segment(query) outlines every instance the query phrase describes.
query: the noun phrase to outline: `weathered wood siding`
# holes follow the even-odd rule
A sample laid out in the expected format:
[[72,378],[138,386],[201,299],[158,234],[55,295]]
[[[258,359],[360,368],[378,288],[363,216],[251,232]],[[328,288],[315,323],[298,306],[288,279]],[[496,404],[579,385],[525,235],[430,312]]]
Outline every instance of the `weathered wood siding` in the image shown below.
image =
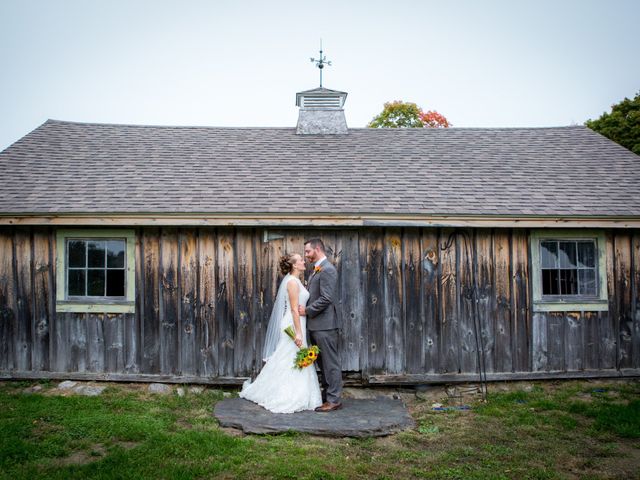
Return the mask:
[[607,231],[608,312],[533,313],[531,305],[529,234],[528,230],[490,229],[357,228],[342,230],[269,230],[270,241],[264,242],[264,228],[138,228],[136,238],[136,314],[55,313],[55,229],[47,227],[0,228],[0,371],[9,376],[13,372],[63,372],[125,375],[129,378],[153,376],[213,379],[231,379],[253,375],[260,369],[263,337],[278,283],[277,258],[284,252],[302,252],[304,239],[319,236],[326,240],[328,257],[338,267],[342,320],[342,363],[344,372],[362,372],[364,378],[413,376],[424,379],[477,373],[479,364],[484,364],[488,373],[611,371],[640,368],[640,231]]

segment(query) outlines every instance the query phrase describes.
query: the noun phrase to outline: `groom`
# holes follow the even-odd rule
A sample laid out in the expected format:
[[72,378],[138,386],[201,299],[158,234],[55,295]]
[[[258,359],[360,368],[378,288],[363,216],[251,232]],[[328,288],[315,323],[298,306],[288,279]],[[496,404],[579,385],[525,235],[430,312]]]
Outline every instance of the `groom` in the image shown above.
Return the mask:
[[308,281],[308,289],[310,294],[306,308],[299,305],[299,314],[307,316],[307,330],[309,331],[311,343],[318,345],[320,349],[320,360],[323,377],[324,403],[315,410],[321,413],[341,409],[342,375],[338,345],[338,337],[339,319],[336,306],[337,284],[337,272],[335,268],[326,258],[324,245],[322,240],[315,238],[305,242],[304,247],[305,256],[309,262],[314,264],[314,270]]

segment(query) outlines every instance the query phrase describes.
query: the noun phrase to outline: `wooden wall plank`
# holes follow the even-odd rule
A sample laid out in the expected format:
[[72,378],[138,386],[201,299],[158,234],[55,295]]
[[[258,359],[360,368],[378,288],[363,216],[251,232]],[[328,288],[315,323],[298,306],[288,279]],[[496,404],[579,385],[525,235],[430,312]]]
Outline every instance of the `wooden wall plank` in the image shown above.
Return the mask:
[[610,231],[606,233],[606,246],[607,290],[609,302],[609,307],[608,312],[598,312],[601,343],[600,354],[599,360],[601,369],[617,368],[618,348],[619,344],[618,339],[618,323],[616,322],[617,316],[618,302],[616,302],[616,285],[614,271],[615,260],[614,237],[613,233]]
[[51,239],[51,229],[34,227],[33,232],[33,291],[32,302],[33,306],[32,339],[31,361],[33,370],[49,370],[49,342],[50,320],[54,313],[54,298],[52,288],[53,278]]
[[441,305],[441,319],[442,325],[440,343],[441,364],[443,373],[460,373],[460,354],[459,321],[458,317],[459,300],[457,262],[456,252],[457,248],[457,236],[454,229],[443,229],[440,241],[441,279],[440,297]]
[[631,311],[632,307],[631,262],[632,258],[631,243],[631,236],[625,232],[617,232],[614,238],[615,258],[614,266],[616,302],[616,320],[619,334],[617,338],[619,343],[617,362],[617,368],[631,368],[633,364],[632,358],[633,320]]
[[423,319],[423,291],[421,283],[422,261],[420,230],[416,229],[404,229],[403,234],[403,260],[403,287],[404,296],[402,301],[403,305],[403,315],[405,319],[406,373],[422,373],[425,366],[425,339],[427,335]]
[[[264,272],[261,277],[262,289],[263,289],[262,298],[263,319],[259,336],[260,340],[257,344],[256,361],[256,374],[262,367],[263,363],[262,352],[264,344],[264,338],[280,283],[284,277],[280,272],[279,265],[279,261],[281,257],[285,252],[285,236],[283,232],[279,232],[274,238],[270,238],[262,244],[263,257],[258,265],[262,264]],[[312,270],[312,266],[308,265],[305,274],[305,282]]]
[[403,372],[405,368],[405,323],[402,313],[402,301],[403,295],[402,286],[402,237],[400,228],[390,228],[385,231],[384,239],[385,261],[384,267],[383,286],[384,331],[383,335],[385,344],[385,371],[390,374]]
[[460,229],[457,235],[456,250],[458,278],[458,308],[459,312],[458,321],[460,371],[466,373],[473,373],[479,371],[478,358],[479,332],[476,332],[477,320],[477,310],[475,290],[476,284],[473,273],[475,257],[474,247],[475,243],[474,232],[466,229]]
[[198,343],[199,348],[198,365],[198,372],[201,377],[217,377],[219,343],[218,328],[216,318],[217,298],[216,300],[217,288],[216,277],[217,271],[216,260],[217,256],[216,247],[217,242],[215,229],[211,228],[200,228],[198,238],[199,277],[199,313],[197,317]]
[[105,371],[114,373],[123,372],[125,367],[124,356],[124,330],[126,321],[125,316],[133,314],[114,314],[106,313],[103,317],[103,330],[105,346]]
[[424,352],[423,367],[427,373],[436,373],[442,371],[440,357],[440,340],[442,332],[442,323],[440,319],[440,260],[439,233],[437,229],[423,229],[420,233],[420,247],[422,256],[421,269],[421,313],[422,329],[424,333],[423,348]]
[[531,371],[530,344],[531,335],[530,320],[529,281],[529,231],[520,229],[515,229],[512,234],[512,288],[512,306],[513,337],[512,344],[514,345],[513,354],[514,363],[513,367],[515,371]]
[[567,312],[565,316],[565,335],[564,339],[565,347],[565,366],[567,371],[575,371],[584,369],[584,318],[582,318],[581,312]]
[[180,265],[179,283],[180,301],[180,327],[179,332],[180,364],[180,373],[184,375],[193,375],[197,374],[198,354],[198,349],[196,319],[197,306],[199,301],[198,290],[198,280],[199,258],[197,249],[198,243],[197,230],[193,228],[186,228],[179,231]]
[[33,325],[32,324],[32,299],[31,236],[30,229],[20,227],[15,230],[14,241],[15,285],[15,293],[17,301],[16,320],[14,334],[14,364],[16,369],[23,371],[31,370],[31,354]]
[[346,230],[339,234],[340,255],[341,269],[339,289],[340,289],[341,321],[342,325],[341,360],[343,371],[357,371],[361,369],[363,364],[362,353],[366,351],[367,347],[366,335],[363,329],[364,313],[363,281],[361,275],[361,263],[359,236],[356,230]]
[[537,312],[533,314],[532,325],[532,371],[536,372],[548,370],[548,331],[547,318],[548,314],[543,312]]
[[250,376],[255,369],[256,358],[255,353],[255,329],[253,301],[256,290],[255,283],[255,256],[253,239],[256,233],[251,229],[238,229],[235,238],[234,258],[236,279],[236,285],[234,289],[235,297],[234,324],[235,322],[234,375]]
[[219,337],[218,374],[224,376],[233,376],[235,343],[234,342],[235,328],[234,313],[235,309],[234,300],[235,269],[234,260],[234,242],[235,230],[230,228],[218,229],[216,252],[217,256],[217,288],[218,286],[216,312],[217,316],[216,321],[218,325],[220,335]]
[[88,361],[87,370],[91,372],[105,372],[105,349],[104,326],[104,314],[96,314],[92,313],[87,315],[86,319],[87,325],[87,334],[88,340],[87,344],[88,348],[87,357]]
[[583,312],[584,330],[584,369],[591,370],[599,369],[599,355],[601,340],[599,337],[599,319],[596,312]]
[[84,372],[87,368],[87,349],[88,351],[86,314],[82,313],[64,313],[59,315],[60,319],[57,326],[61,327],[59,331],[61,335],[58,352],[58,363],[59,367],[58,371],[71,372]]
[[493,232],[489,229],[481,229],[476,232],[475,242],[476,279],[477,291],[477,311],[480,334],[482,361],[487,372],[495,371],[494,360],[495,332],[495,315],[496,307],[494,282],[495,272],[493,254]]
[[[140,373],[141,369],[142,345],[142,321],[144,310],[144,301],[141,295],[141,284],[143,276],[143,265],[142,244],[143,240],[140,228],[136,228],[134,251],[134,273],[133,278],[135,282],[135,313],[125,317],[124,334],[124,371],[131,374]],[[92,338],[89,338],[90,343]]]
[[[301,254],[304,258],[304,241],[307,240],[307,232],[300,230],[290,230],[286,232],[284,240],[284,250],[282,254],[295,254],[293,253]],[[322,235],[322,239],[325,244],[325,248],[330,249],[327,253],[327,258],[331,261],[333,254],[332,248],[334,243],[329,240],[330,235]]]
[[177,374],[180,370],[179,345],[179,310],[178,247],[178,236],[176,228],[162,228],[160,240],[160,299],[159,303],[160,309],[159,315],[160,319],[160,372]]
[[495,260],[495,338],[494,359],[495,371],[504,372],[509,372],[513,370],[511,339],[512,335],[511,326],[511,276],[510,230],[496,229],[494,233],[493,249]]
[[162,287],[160,280],[160,234],[158,228],[144,228],[142,234],[141,258],[142,264],[142,280],[138,286],[138,290],[142,292],[143,299],[142,304],[141,333],[141,368],[143,372],[153,374],[160,373],[160,331],[161,327],[160,310],[160,291]]
[[277,277],[277,268],[276,261],[272,258],[271,243],[264,240],[265,229],[258,229],[253,236],[253,247],[255,254],[254,264],[255,272],[255,290],[252,307],[253,311],[253,324],[254,346],[255,350],[253,366],[250,373],[253,378],[259,373],[263,364],[262,359],[262,353],[266,331],[276,293],[273,290],[274,286],[273,279]]
[[363,326],[365,330],[367,339],[367,347],[365,351],[366,362],[363,374],[382,373],[384,369],[384,321],[383,288],[384,248],[383,242],[384,234],[382,228],[372,228],[365,231],[360,237],[360,249],[361,265],[363,269],[365,283],[363,292],[365,316],[366,322]]
[[10,370],[14,369],[14,334],[16,326],[17,316],[17,309],[15,291],[15,277],[13,257],[13,229],[0,229],[0,370]]
[[546,314],[547,316],[547,333],[548,371],[566,371],[564,350],[565,344],[565,329],[566,323],[564,312],[550,312]]

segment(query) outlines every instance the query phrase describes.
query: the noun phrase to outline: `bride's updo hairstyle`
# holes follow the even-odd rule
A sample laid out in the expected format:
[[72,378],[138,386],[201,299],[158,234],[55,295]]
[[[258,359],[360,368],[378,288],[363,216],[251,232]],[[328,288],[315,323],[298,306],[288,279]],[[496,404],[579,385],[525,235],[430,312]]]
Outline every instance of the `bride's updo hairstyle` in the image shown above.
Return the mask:
[[291,273],[293,267],[294,261],[293,261],[295,254],[286,254],[280,257],[279,264],[280,272],[284,275]]

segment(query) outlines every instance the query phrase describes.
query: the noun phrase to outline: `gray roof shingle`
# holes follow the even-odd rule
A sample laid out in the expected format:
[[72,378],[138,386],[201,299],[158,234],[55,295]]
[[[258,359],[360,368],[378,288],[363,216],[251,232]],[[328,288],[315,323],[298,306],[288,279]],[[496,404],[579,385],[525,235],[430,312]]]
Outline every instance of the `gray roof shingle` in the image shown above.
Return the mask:
[[233,128],[144,126],[76,123],[49,120],[0,154],[0,214],[67,213],[301,213],[459,215],[640,216],[640,157],[584,127],[488,129],[350,129],[347,135],[295,135],[295,128]]

